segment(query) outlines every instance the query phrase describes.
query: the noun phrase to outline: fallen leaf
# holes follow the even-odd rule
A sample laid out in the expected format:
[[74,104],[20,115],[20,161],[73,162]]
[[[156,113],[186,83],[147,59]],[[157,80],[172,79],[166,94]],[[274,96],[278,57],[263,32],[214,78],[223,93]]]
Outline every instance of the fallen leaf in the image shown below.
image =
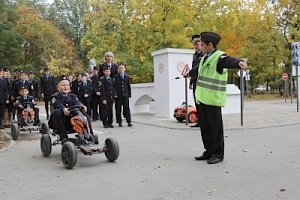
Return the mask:
[[286,189],[282,188],[281,187],[280,192],[282,192],[286,191]]

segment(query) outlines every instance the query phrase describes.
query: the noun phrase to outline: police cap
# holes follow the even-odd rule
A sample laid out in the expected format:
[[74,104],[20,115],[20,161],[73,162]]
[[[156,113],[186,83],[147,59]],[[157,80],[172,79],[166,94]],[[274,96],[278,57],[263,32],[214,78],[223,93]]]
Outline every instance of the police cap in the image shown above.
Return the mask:
[[203,42],[210,42],[214,45],[216,46],[219,42],[221,38],[217,33],[211,32],[202,32],[201,34],[200,32],[200,37]]
[[196,34],[192,35],[191,39],[192,39],[193,42],[199,42],[200,40],[200,34]]

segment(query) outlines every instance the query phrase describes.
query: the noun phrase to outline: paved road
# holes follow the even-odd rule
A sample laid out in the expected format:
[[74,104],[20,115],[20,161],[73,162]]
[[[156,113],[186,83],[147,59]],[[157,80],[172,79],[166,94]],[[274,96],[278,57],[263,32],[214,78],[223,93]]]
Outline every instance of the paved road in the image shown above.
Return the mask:
[[[36,200],[71,199],[78,200],[91,198],[117,200],[182,200],[186,199],[241,200],[263,200],[267,199],[278,200],[284,199],[291,200],[299,200],[300,170],[299,144],[300,136],[299,132],[300,124],[272,126],[264,128],[228,128],[225,132],[225,159],[223,163],[214,165],[209,165],[202,161],[194,161],[193,157],[202,153],[203,149],[199,130],[190,128],[162,127],[155,125],[148,125],[144,123],[137,123],[140,117],[136,116],[134,127],[128,127],[109,129],[103,129],[100,123],[93,123],[95,129],[99,131],[100,142],[109,137],[114,137],[118,140],[120,147],[120,156],[116,163],[108,163],[104,155],[85,156],[79,154],[77,164],[73,170],[64,169],[60,160],[60,146],[54,147],[53,152],[48,159],[41,156],[39,145],[39,134],[30,135],[26,134],[21,134],[18,142],[7,150],[0,153],[0,200]],[[172,121],[165,121],[166,126]]]

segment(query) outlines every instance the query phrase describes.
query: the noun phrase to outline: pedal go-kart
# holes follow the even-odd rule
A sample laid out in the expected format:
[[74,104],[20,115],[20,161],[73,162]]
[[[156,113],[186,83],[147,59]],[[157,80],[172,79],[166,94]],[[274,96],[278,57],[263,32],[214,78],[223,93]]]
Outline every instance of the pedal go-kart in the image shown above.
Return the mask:
[[[117,141],[113,138],[107,138],[102,146],[99,143],[98,136],[91,134],[89,129],[87,117],[83,115],[81,111],[82,107],[81,105],[76,105],[69,108],[70,113],[71,117],[71,123],[75,134],[75,138],[67,138],[60,140],[58,131],[54,129],[52,133],[49,132],[42,134],[40,146],[43,157],[48,157],[51,153],[53,146],[60,144],[62,145],[61,154],[61,159],[64,167],[68,169],[72,169],[76,165],[77,159],[77,152],[80,151],[85,155],[90,155],[104,153],[106,157],[109,162],[113,162],[118,159],[119,155],[119,147]],[[50,135],[54,136],[56,139],[52,142]],[[71,132],[67,134],[72,134]]]
[[[186,105],[184,101],[182,104],[174,109],[174,115],[173,113],[174,119],[175,117],[178,122],[182,122],[186,117]],[[198,119],[196,107],[189,105],[188,104],[187,110],[187,114],[188,122],[190,123],[194,123],[198,121]]]
[[45,133],[49,132],[49,128],[47,123],[45,123],[34,125],[35,113],[34,109],[32,108],[35,104],[31,102],[28,102],[23,105],[25,106],[24,109],[22,111],[22,121],[13,121],[11,125],[11,135],[13,140],[17,140],[21,131],[28,131],[31,133],[34,131],[38,131],[41,133]]

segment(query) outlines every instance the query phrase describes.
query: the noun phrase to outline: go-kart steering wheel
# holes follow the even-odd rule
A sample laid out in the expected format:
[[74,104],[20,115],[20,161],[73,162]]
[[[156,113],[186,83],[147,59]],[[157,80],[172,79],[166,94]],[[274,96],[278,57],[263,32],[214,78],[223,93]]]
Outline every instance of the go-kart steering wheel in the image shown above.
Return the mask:
[[69,112],[71,110],[73,110],[77,108],[81,109],[84,108],[84,105],[80,104],[76,105],[74,105],[68,108]]

